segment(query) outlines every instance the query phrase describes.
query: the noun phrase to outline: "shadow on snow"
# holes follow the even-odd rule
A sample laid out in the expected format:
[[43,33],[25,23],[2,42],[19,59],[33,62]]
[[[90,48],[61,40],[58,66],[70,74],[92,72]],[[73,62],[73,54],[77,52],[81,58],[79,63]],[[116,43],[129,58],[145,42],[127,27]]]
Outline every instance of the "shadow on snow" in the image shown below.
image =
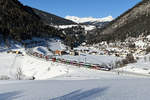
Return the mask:
[[22,96],[19,94],[23,93],[19,91],[15,91],[13,92],[0,93],[0,100],[13,100],[18,98]]
[[83,91],[80,89],[72,92],[63,96],[57,97],[49,100],[80,100],[84,99],[88,100],[92,100],[92,99],[100,96],[103,95],[104,91],[105,91],[109,88],[95,88],[90,90],[84,91]]

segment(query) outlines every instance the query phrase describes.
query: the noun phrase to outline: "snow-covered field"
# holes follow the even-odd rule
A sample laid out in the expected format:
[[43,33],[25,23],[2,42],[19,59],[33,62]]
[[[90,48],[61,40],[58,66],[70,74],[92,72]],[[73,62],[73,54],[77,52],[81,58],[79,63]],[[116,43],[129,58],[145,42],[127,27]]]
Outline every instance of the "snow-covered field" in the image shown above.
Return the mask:
[[129,79],[121,79],[115,78],[117,79],[112,79],[84,80],[53,80],[33,81],[0,81],[0,100],[149,100],[149,96],[150,94],[149,89],[150,80],[148,79],[133,79],[135,78]]
[[13,79],[15,79],[15,75],[18,67],[21,67],[23,73],[26,77],[30,77],[33,76],[37,79],[33,81],[26,80],[18,81],[12,80],[0,81],[0,100],[149,100],[149,87],[150,81],[148,77],[141,76],[137,76],[125,74],[119,74],[115,72],[108,72],[83,68],[79,68],[75,66],[66,65],[57,63],[47,62],[43,60],[31,57],[27,55],[23,56],[17,56],[14,54],[8,54],[4,52],[5,53],[0,53],[0,75],[7,75],[11,77]]
[[104,64],[108,65],[106,64],[112,64],[116,61],[120,60],[121,58],[113,56],[98,55],[92,55],[86,54],[82,54],[78,56],[64,55],[57,58],[60,58],[73,61],[82,62],[94,64],[100,64],[100,65]]
[[113,77],[113,75],[117,77],[119,76],[115,73],[105,72],[97,70],[85,68],[69,65],[59,63],[55,63],[51,61],[48,61],[34,57],[29,56],[27,55],[21,56],[14,54],[0,53],[0,76],[7,76],[11,78],[11,79],[15,79],[17,77],[15,77],[17,73],[17,69],[19,68],[21,69],[23,74],[27,77],[31,77],[33,76],[38,80],[48,79],[53,78],[57,78],[61,77],[60,80],[63,76],[66,80],[66,78],[77,79],[98,79],[100,78],[110,76],[108,77]]
[[150,76],[150,55],[148,55],[150,54],[146,55],[142,57],[140,57],[139,61],[138,59],[136,63],[129,64],[122,68],[118,69],[116,69],[121,71],[122,69],[123,71],[135,73],[140,74],[146,75]]

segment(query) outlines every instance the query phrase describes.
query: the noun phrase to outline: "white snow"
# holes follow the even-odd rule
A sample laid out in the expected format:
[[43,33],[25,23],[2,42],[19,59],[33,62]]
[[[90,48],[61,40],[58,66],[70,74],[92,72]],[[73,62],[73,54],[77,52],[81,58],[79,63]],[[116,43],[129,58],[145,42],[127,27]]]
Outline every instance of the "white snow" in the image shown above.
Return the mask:
[[114,79],[108,79],[80,80],[53,80],[33,81],[0,81],[0,100],[149,100],[149,94],[150,96],[149,88],[150,80],[148,79],[133,78],[129,78],[123,79],[118,78]]
[[95,29],[96,27],[92,25],[83,25],[83,26],[85,30],[85,31],[89,31]]
[[147,44],[141,40],[137,41],[136,40],[135,44],[137,47],[141,47],[142,48],[146,47]]
[[150,36],[149,34],[146,38],[150,40]]
[[82,62],[94,64],[100,64],[100,65],[104,64],[108,65],[106,64],[114,64],[116,60],[117,61],[121,60],[122,59],[114,56],[97,55],[92,55],[86,54],[82,54],[79,56],[75,56],[67,55],[63,55],[57,58],[60,58],[72,61]]
[[47,47],[39,46],[37,47],[36,47],[32,49],[34,53],[35,52],[36,52],[40,54],[47,55],[53,55],[53,53],[49,51]]
[[129,72],[138,74],[150,76],[150,55],[145,55],[147,56],[140,57],[139,61],[138,59],[136,63],[129,64],[126,66],[122,68],[116,70],[122,70],[126,72]]
[[112,21],[113,19],[113,17],[112,16],[108,16],[103,18],[99,18],[87,17],[79,18],[81,17],[71,16],[66,16],[65,18],[69,20],[71,20],[77,23],[91,22],[96,22],[94,21],[101,22]]
[[[9,54],[5,52],[0,52],[0,78],[4,77],[5,78],[9,77],[11,79],[4,81],[0,80],[0,100],[149,100],[149,94],[150,96],[149,90],[150,90],[149,86],[150,82],[149,78],[150,74],[150,55],[142,56],[136,63],[130,64],[122,68],[108,72],[80,67],[53,62],[27,55],[24,49],[20,45],[16,46],[12,45],[15,47],[13,50],[18,50],[23,52],[24,56],[10,53]],[[108,64],[112,63],[121,59],[122,58],[112,56],[104,55],[92,55],[81,53],[81,56],[77,56],[65,55],[59,57],[61,58],[71,60],[75,60],[81,62],[86,62],[96,64],[101,64],[105,63]],[[49,48],[52,50],[63,50],[67,47],[58,39],[52,39],[47,42],[48,46],[40,46],[32,48],[33,51],[41,54],[48,55],[52,53],[47,49]],[[18,69],[19,67],[23,73],[22,79],[30,79],[34,76],[36,80],[32,81],[26,80],[19,81],[15,80]],[[89,49],[89,51],[96,51],[100,53],[102,51],[98,51],[98,49],[90,47],[90,49],[85,47],[78,48],[79,49]],[[9,50],[8,49],[2,46],[1,49],[2,51]]]
[[63,29],[67,28],[71,28],[79,25],[60,25],[58,26],[54,26],[57,28]]
[[[59,25],[60,26],[53,26],[56,28],[62,29],[71,28],[79,25]],[[95,29],[96,27],[92,25],[80,25],[82,27],[86,30],[84,31],[89,31]]]
[[0,81],[0,100],[149,100],[149,87],[150,81],[148,77],[141,76],[135,76],[122,73],[119,74],[115,72],[108,72],[96,70],[73,66],[61,64],[59,63],[55,63],[48,61],[48,62],[44,60],[28,56],[29,55],[21,56],[17,56],[14,54],[8,54],[4,52],[5,53],[0,53],[0,75],[7,75],[11,76],[16,74],[14,69],[21,66],[24,75],[28,77],[33,76],[35,76],[37,80],[31,81],[23,80],[25,81],[16,81],[12,80],[4,81]]
[[[15,79],[15,76],[17,72],[17,68],[21,68],[23,73],[26,77],[30,77],[34,76],[37,80],[46,79],[62,76],[60,77],[72,77],[76,79],[88,79],[90,78],[95,79],[107,76],[107,75],[111,76],[113,74],[111,73],[110,72],[111,75],[108,74],[110,73],[105,72],[102,71],[89,69],[80,67],[80,68],[76,66],[68,65],[59,63],[55,63],[51,61],[48,61],[41,59],[26,55],[22,56],[19,56],[15,54],[0,53],[0,76],[8,76],[13,79]],[[78,61],[78,57],[76,58],[72,58],[68,56],[67,58],[70,59],[75,60],[77,59]],[[106,63],[106,62],[110,62],[111,60],[109,61],[105,59],[105,56],[104,59],[102,61]],[[95,60],[95,62],[99,62],[95,59],[93,59],[93,61]],[[85,59],[81,57],[81,61]],[[100,74],[103,73],[103,75]],[[104,74],[107,73],[106,75]],[[88,62],[88,59],[87,60]]]
[[66,47],[62,42],[61,40],[57,39],[50,39],[50,41],[48,43],[48,49],[49,47],[52,51],[59,50],[65,50],[66,48]]

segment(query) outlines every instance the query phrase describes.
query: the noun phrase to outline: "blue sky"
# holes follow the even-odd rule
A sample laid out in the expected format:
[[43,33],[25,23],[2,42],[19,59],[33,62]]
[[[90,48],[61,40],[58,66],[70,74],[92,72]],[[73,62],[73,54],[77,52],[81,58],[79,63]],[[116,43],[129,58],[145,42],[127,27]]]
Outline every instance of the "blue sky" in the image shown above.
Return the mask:
[[105,17],[110,15],[114,17],[115,18],[124,12],[128,9],[132,7],[136,4],[142,0],[18,0],[20,1],[25,5],[31,6],[32,7],[37,8],[41,10],[49,12],[59,16],[64,17],[68,15],[72,16],[85,17]]

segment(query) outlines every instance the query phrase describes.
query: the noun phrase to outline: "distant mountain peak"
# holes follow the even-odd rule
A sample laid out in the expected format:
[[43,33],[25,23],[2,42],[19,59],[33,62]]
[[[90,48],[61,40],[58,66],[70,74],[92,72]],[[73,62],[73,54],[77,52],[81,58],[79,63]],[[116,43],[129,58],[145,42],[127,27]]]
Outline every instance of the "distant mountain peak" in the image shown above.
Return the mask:
[[113,17],[112,16],[108,16],[103,18],[97,18],[89,17],[85,17],[81,18],[76,16],[66,16],[65,18],[69,20],[71,20],[77,23],[81,23],[90,22],[108,22],[113,20]]

